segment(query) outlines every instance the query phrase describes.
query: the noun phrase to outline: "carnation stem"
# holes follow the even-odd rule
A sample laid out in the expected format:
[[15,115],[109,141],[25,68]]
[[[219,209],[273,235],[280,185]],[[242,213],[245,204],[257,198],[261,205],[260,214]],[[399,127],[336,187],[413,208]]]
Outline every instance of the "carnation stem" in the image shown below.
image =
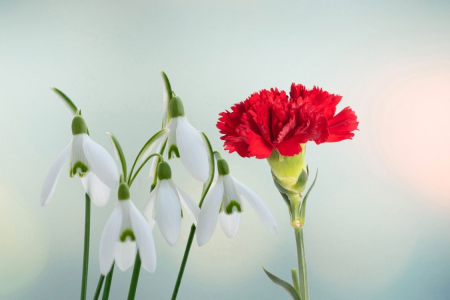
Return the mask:
[[309,292],[308,285],[307,270],[305,254],[304,245],[303,232],[303,228],[294,228],[296,241],[297,251],[298,264],[299,276],[300,291],[302,300],[309,300]]
[[91,201],[89,196],[86,192],[85,197],[85,223],[84,242],[83,265],[82,277],[81,294],[80,299],[82,300],[86,300],[87,284],[88,275],[89,253],[90,230],[90,219]]

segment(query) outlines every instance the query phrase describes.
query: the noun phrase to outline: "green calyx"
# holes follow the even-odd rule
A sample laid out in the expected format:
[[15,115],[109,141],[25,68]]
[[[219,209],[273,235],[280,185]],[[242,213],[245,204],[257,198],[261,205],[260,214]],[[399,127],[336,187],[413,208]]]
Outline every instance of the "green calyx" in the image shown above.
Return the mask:
[[217,161],[217,166],[219,175],[228,175],[230,173],[228,164],[227,163],[225,159],[219,158]]
[[228,216],[229,215],[233,213],[233,208],[236,207],[236,210],[239,212],[243,212],[241,211],[241,207],[240,205],[237,201],[233,200],[226,206],[225,211],[225,212]]
[[72,123],[72,133],[73,135],[82,134],[87,134],[88,130],[86,123],[83,118],[82,116],[78,115],[74,117]]
[[89,169],[85,164],[80,161],[78,161],[73,164],[73,166],[71,163],[70,173],[70,177],[73,178],[78,173],[79,176],[82,177],[89,171]]
[[120,240],[121,242],[125,242],[128,237],[132,240],[130,241],[135,241],[135,237],[134,233],[131,229],[127,229],[125,230],[124,230],[120,236]]
[[180,98],[176,96],[174,97],[172,97],[169,102],[169,114],[171,118],[175,118],[177,117],[184,116],[184,107],[182,102]]
[[166,162],[160,162],[158,166],[157,173],[159,180],[166,180],[171,179],[172,173],[171,174],[171,169],[168,163]]
[[121,183],[120,183],[118,191],[118,200],[121,201],[130,199],[130,194],[128,184],[124,182],[123,182]]

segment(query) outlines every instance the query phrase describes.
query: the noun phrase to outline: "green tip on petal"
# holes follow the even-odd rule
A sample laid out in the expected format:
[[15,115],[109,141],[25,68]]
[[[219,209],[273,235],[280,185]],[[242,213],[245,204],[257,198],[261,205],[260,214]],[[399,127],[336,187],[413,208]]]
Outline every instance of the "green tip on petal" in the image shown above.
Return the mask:
[[168,155],[169,159],[174,157],[175,155],[177,158],[181,158],[180,157],[179,151],[177,146],[172,144],[169,149],[168,151]]
[[126,200],[130,199],[130,194],[128,184],[124,182],[123,182],[119,185],[118,194],[118,199],[121,200]]
[[172,97],[169,102],[169,114],[171,118],[173,118],[177,117],[184,116],[184,107],[182,102],[180,98],[176,96],[174,97]]
[[131,241],[135,241],[136,240],[135,237],[134,233],[131,229],[127,229],[125,230],[124,230],[120,236],[120,240],[121,242],[125,242],[128,236],[129,238],[130,236]]
[[219,175],[228,175],[230,173],[228,163],[227,165],[227,161],[221,158],[217,160],[217,166]]
[[82,134],[87,134],[88,131],[86,123],[83,118],[79,115],[78,115],[74,117],[72,123],[72,131],[73,135]]
[[241,207],[240,205],[237,201],[233,200],[231,201],[230,202],[225,209],[226,214],[229,215],[233,213],[233,209],[235,206],[238,212],[243,212],[241,211]]
[[157,172],[159,180],[170,179],[171,179],[172,174],[171,173],[171,169],[168,163],[166,162],[162,162],[160,163],[159,163]]

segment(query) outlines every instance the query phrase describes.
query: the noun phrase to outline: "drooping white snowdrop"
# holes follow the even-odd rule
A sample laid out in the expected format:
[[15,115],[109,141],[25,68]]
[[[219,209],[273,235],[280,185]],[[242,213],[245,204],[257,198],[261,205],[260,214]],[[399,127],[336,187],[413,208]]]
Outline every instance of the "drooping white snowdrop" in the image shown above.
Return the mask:
[[194,224],[197,224],[197,220],[200,209],[192,198],[184,191],[175,184],[171,178],[171,170],[169,164],[166,162],[160,162],[157,171],[158,180],[157,184],[151,193],[144,209],[144,213],[152,229],[156,222],[164,238],[171,246],[175,245],[179,238],[181,229],[182,211],[182,207],[193,221]]
[[107,202],[110,196],[111,189],[116,188],[119,181],[119,174],[114,160],[108,152],[101,146],[92,140],[87,133],[87,126],[83,118],[79,114],[73,118],[72,125],[73,138],[58,156],[49,171],[43,185],[41,192],[41,205],[44,206],[49,203],[54,192],[57,182],[65,161],[70,155],[70,177],[79,176],[86,191],[92,201],[98,206],[104,206]]
[[197,242],[199,246],[206,244],[210,239],[215,229],[218,218],[225,234],[230,238],[235,237],[239,228],[241,214],[243,211],[243,205],[241,197],[242,195],[254,210],[265,227],[274,234],[278,233],[278,228],[275,220],[271,213],[257,194],[231,176],[227,162],[221,158],[217,160],[218,177],[205,199],[199,215],[197,229]]
[[103,275],[107,275],[115,261],[120,270],[125,271],[133,265],[135,260],[136,252],[138,249],[141,259],[143,268],[152,273],[156,270],[156,251],[154,241],[150,227],[143,216],[138,210],[130,198],[129,186],[125,183],[121,183],[118,192],[118,201],[115,209],[106,224],[101,237],[99,252],[100,264],[100,270]]
[[170,121],[166,128],[170,130],[166,147],[168,158],[180,157],[183,165],[194,178],[202,182],[206,182],[208,178],[209,166],[206,147],[200,132],[195,129],[189,122],[185,116],[183,104],[180,98],[175,96],[170,99],[169,104],[169,109]]

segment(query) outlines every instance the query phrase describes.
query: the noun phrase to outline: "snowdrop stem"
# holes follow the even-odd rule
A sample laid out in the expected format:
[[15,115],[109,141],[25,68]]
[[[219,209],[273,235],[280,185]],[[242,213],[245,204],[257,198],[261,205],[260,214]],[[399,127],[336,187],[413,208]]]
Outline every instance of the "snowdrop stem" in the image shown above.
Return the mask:
[[299,276],[299,280],[301,299],[304,300],[309,300],[309,292],[308,283],[307,270],[305,254],[304,245],[303,232],[303,228],[294,228],[296,241],[297,251],[298,264]]
[[[134,300],[135,298],[138,282],[140,273],[141,265],[141,259],[139,253],[139,251],[137,251],[135,259],[135,263],[134,265],[130,287],[128,295],[128,300]],[[151,189],[152,192],[156,185],[157,175],[157,168],[155,171],[154,178],[155,182],[152,184]],[[165,147],[165,142],[158,155],[159,155],[161,160],[163,160],[162,155],[164,151]],[[145,163],[150,159],[152,155],[141,165],[141,167],[137,170],[136,174],[139,173],[140,170]],[[129,184],[130,188],[136,175],[134,175]],[[135,164],[136,162],[143,151],[142,149],[137,158],[136,159]],[[135,163],[130,173],[130,178],[132,173]],[[145,145],[144,147],[143,149],[145,149]]]
[[163,157],[162,155],[158,153],[154,153],[145,159],[145,160],[137,170],[135,174],[131,177],[131,173],[132,174],[130,171],[130,177],[128,181],[128,184],[130,187],[136,177],[139,173],[140,171],[145,165],[152,157],[158,156],[160,162],[164,161]]
[[135,260],[134,268],[133,269],[132,278],[128,295],[128,300],[134,300],[135,298],[137,286],[138,285],[139,275],[141,267],[141,259],[139,253],[140,252],[137,252]]
[[85,213],[85,222],[84,243],[83,264],[82,279],[81,294],[80,299],[82,300],[86,300],[87,282],[88,276],[89,254],[90,229],[90,219],[91,201],[87,193],[85,195],[85,206],[86,204]]
[[110,271],[106,277],[106,279],[103,293],[102,300],[108,300],[109,298],[110,291],[113,274],[114,269],[115,265],[114,262],[113,264]]
[[[171,299],[174,300],[176,299],[186,265],[196,230],[196,225],[192,224],[190,234],[188,240],[178,275]],[[210,172],[208,180],[205,184],[205,187],[203,192],[199,203],[199,207],[201,208],[206,195],[211,187],[214,178],[215,168],[214,157],[214,153],[208,138],[203,132],[202,135],[206,143],[208,151],[209,156],[210,168]]]
[[105,277],[104,275],[100,275],[99,281],[95,292],[93,300],[98,300],[99,298],[100,293],[102,288]]
[[170,299],[174,300],[176,299],[181,282],[182,278],[188,258],[190,250],[195,234],[196,230],[196,226],[193,224],[191,227],[190,233],[186,247],[183,257],[179,272],[175,286],[173,291],[172,298]]

